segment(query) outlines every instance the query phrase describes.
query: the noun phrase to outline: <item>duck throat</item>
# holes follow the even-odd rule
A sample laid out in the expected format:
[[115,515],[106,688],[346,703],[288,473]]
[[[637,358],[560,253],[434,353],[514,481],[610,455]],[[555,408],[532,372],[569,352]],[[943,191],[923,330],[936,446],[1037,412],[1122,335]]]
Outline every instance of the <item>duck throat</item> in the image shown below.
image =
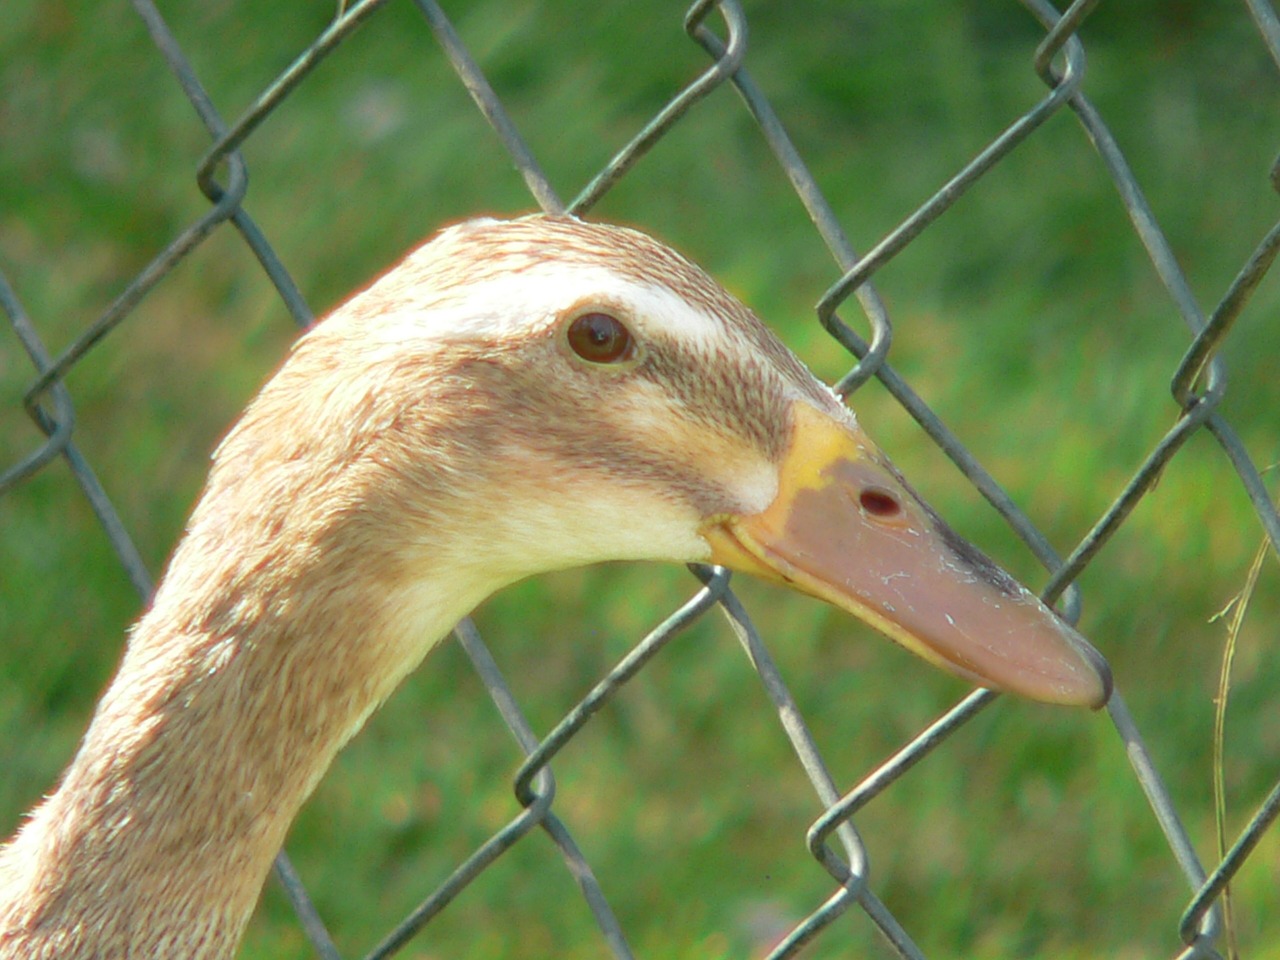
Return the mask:
[[[220,446],[207,486],[148,611],[133,630],[124,658],[63,781],[0,853],[0,960],[96,960],[120,957],[180,957],[184,960],[224,960],[232,955],[292,819],[342,745],[460,618],[511,577],[475,563],[474,511],[487,505],[463,440],[483,406],[460,418],[457,405],[432,401],[449,380],[425,359],[362,372],[366,351],[348,350],[328,320],[303,341]],[[392,385],[390,374],[412,381]]]
[[[215,543],[205,536],[198,515],[150,609],[135,628],[119,671],[101,702],[79,751],[59,787],[0,854],[0,960],[65,960],[133,956],[221,960],[232,956],[291,820],[343,744],[435,643],[487,592],[416,563],[411,570],[403,557],[346,528],[339,543],[321,543],[312,535],[285,537],[288,548],[268,557],[245,542]],[[212,566],[208,557],[236,558]]]

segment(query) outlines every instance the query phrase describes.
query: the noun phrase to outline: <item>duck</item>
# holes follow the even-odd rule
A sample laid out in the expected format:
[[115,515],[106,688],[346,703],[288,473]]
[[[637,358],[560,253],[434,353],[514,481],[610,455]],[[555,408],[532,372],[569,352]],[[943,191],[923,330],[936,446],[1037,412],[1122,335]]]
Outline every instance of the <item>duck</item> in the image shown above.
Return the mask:
[[208,480],[147,610],[131,629],[120,665],[58,785],[0,850],[0,959],[178,958],[231,959],[290,823],[339,750],[460,619],[495,591],[534,574],[612,559],[713,563],[789,586],[850,612],[934,664],[981,686],[1051,703],[1098,708],[1111,694],[1107,661],[1049,607],[952,530],[914,491],[832,390],[818,380],[748,308],[687,258],[642,231],[563,216],[474,219],[446,228],[306,332],[216,449]]

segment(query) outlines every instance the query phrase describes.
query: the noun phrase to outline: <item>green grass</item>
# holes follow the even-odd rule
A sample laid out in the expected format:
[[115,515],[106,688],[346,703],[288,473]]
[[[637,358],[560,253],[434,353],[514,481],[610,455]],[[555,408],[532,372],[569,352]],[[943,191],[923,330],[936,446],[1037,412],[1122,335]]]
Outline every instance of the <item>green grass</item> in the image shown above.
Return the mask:
[[[1176,416],[1167,383],[1187,340],[1086,140],[1066,114],[1054,118],[876,278],[897,323],[893,361],[1064,553],[1084,534]],[[877,891],[931,957],[1171,956],[1186,892],[1105,717],[1001,701],[859,816]],[[802,839],[818,808],[761,689],[724,625],[710,616],[666,650],[557,759],[558,810],[575,832],[641,957],[742,957],[759,948],[757,929],[795,922],[831,892]],[[192,113],[126,5],[10,0],[0,44],[0,263],[52,350],[69,342],[164,244],[206,209],[191,173],[206,144]],[[475,214],[528,211],[532,201],[409,4],[389,5],[322,66],[249,142],[250,209],[316,309],[335,303],[440,224]],[[858,247],[870,247],[1043,91],[1029,70],[1036,29],[1015,7],[939,2],[916,9],[887,1],[752,8],[749,60]],[[519,757],[457,648],[439,650],[341,757],[297,823],[289,847],[345,952],[356,956],[517,809],[508,784]],[[1211,305],[1277,213],[1265,176],[1274,152],[1275,69],[1235,9],[1149,3],[1099,10],[1085,33],[1089,92],[1112,124],[1202,303]],[[80,443],[155,571],[177,537],[217,438],[287,348],[291,322],[249,254],[225,228],[176,270],[70,377]],[[1212,441],[1195,438],[1084,577],[1084,629],[1106,653],[1203,857],[1213,855],[1212,704],[1226,627],[1210,619],[1241,587],[1261,533],[1234,474]],[[113,667],[138,602],[63,465],[55,464],[0,503],[0,834],[56,779]],[[594,215],[644,226],[692,255],[760,312],[823,377],[838,377],[849,361],[813,321],[812,306],[838,274],[733,93],[721,90],[695,109],[601,204]],[[455,21],[561,193],[570,197],[705,61],[680,30],[680,6],[481,2],[451,5]],[[957,698],[964,688],[815,603],[747,582],[739,584],[841,785],[849,785]],[[544,731],[696,584],[679,569],[607,567],[524,583],[483,607],[478,619],[537,730]],[[407,950],[406,957],[600,957],[603,948],[551,845],[537,836],[515,847]],[[222,113],[230,119],[321,30],[332,9],[230,0],[164,9]],[[1274,562],[1267,562],[1240,633],[1226,734],[1227,825],[1237,828],[1269,787],[1278,755],[1271,625],[1280,611]],[[868,426],[943,513],[1036,587],[1045,576],[987,506],[875,383],[854,400]],[[1225,410],[1261,465],[1276,459],[1280,290],[1268,281],[1225,348],[1231,379]],[[1237,879],[1239,939],[1248,957],[1280,957],[1274,834]],[[31,371],[12,337],[0,349],[0,467],[39,442],[19,405]],[[245,957],[308,956],[289,909],[270,886],[246,943]],[[808,951],[812,958],[884,953],[868,923],[841,921]]]

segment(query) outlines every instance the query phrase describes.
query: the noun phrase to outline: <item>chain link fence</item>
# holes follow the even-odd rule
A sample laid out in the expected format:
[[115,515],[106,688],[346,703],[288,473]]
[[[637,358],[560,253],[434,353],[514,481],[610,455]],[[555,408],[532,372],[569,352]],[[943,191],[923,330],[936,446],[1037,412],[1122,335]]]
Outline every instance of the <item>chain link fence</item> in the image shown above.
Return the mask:
[[[556,191],[486,74],[434,0],[414,0],[415,7],[542,210],[587,216],[671,130],[696,118],[699,103],[719,88],[731,85],[842,273],[818,301],[818,322],[856,361],[835,387],[846,397],[874,377],[915,420],[1052,573],[1043,594],[1076,618],[1082,605],[1078,582],[1196,437],[1209,439],[1194,455],[1224,457],[1264,531],[1269,552],[1280,552],[1280,521],[1259,467],[1223,409],[1228,380],[1220,354],[1280,248],[1280,224],[1265,232],[1210,310],[1202,309],[1117,140],[1083,88],[1087,72],[1081,29],[1100,2],[1080,0],[1061,13],[1044,0],[1022,0],[1045,32],[1025,65],[1043,85],[1043,95],[866,253],[857,254],[764,88],[751,78],[747,16],[736,1],[698,2],[685,14],[684,30],[706,55],[706,70],[677,94],[568,202]],[[1065,559],[888,361],[893,324],[872,276],[954,207],[963,195],[1059,114],[1069,114],[1100,160],[1178,320],[1191,332],[1169,331],[1183,353],[1170,375],[1172,426],[1130,470],[1127,482]],[[536,734],[472,622],[459,625],[457,639],[525,756],[513,782],[521,810],[481,845],[364,956],[371,960],[401,953],[468,885],[531,833],[543,832],[556,846],[600,932],[602,954],[631,958],[634,950],[604,891],[626,883],[626,877],[598,877],[559,812],[552,762],[603,706],[684,628],[715,609],[725,616],[746,652],[823,810],[805,837],[814,866],[830,876],[829,893],[771,943],[769,957],[791,957],[816,940],[839,954],[850,923],[877,926],[897,956],[917,959],[925,954],[881,899],[871,878],[872,858],[854,823],[868,804],[893,805],[885,792],[931,756],[997,698],[987,691],[974,691],[848,789],[837,783],[759,631],[719,570],[696,567],[697,593],[644,639],[544,736]],[[355,30],[390,6],[385,0],[341,4],[331,24],[232,122],[205,91],[187,53],[151,0],[134,0],[133,7],[212,141],[195,173],[209,210],[181,230],[63,350],[50,351],[21,299],[22,277],[0,277],[0,306],[36,371],[22,402],[43,436],[24,450],[5,450],[0,495],[6,495],[62,460],[95,514],[135,589],[145,599],[152,587],[150,572],[76,438],[76,403],[66,378],[107,338],[124,335],[121,325],[178,264],[230,224],[253,255],[300,327],[314,317],[299,289],[246,207],[249,142],[271,137],[260,128]],[[1148,955],[1190,958],[1225,955],[1223,893],[1255,853],[1280,809],[1280,781],[1264,795],[1219,859],[1203,860],[1152,757],[1159,729],[1142,731],[1126,705],[1123,673],[1107,713],[1168,847],[1170,871],[1180,871],[1185,897],[1179,919],[1170,914],[1167,942],[1150,944]],[[276,871],[317,954],[328,960],[340,957],[325,925],[343,918],[320,916],[284,853]],[[1266,0],[1245,0],[1239,16],[1250,18],[1271,58],[1280,66],[1280,23]],[[1132,908],[1168,911],[1167,905],[1137,904]],[[858,311],[857,324],[841,316]]]

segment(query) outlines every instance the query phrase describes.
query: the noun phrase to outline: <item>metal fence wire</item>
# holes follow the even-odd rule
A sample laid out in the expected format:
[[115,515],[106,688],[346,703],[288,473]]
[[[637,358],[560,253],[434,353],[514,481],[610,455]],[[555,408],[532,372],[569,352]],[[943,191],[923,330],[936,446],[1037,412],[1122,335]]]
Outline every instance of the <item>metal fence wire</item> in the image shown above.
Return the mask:
[[[714,90],[731,85],[794,189],[842,274],[818,302],[817,320],[858,360],[836,386],[844,396],[877,377],[1052,572],[1043,596],[1079,616],[1078,580],[1195,436],[1211,438],[1251,503],[1272,553],[1280,553],[1280,520],[1257,463],[1222,410],[1227,381],[1220,351],[1280,248],[1280,223],[1264,234],[1210,311],[1201,308],[1117,141],[1083,88],[1087,63],[1079,30],[1100,2],[1079,0],[1061,14],[1045,0],[1021,0],[1045,31],[1026,65],[1043,83],[1043,95],[865,254],[855,252],[764,90],[751,78],[746,15],[738,2],[701,0],[686,12],[683,29],[708,57],[705,71],[681,90],[567,203],[557,194],[482,68],[434,0],[413,0],[456,74],[520,172],[534,201],[544,210],[585,215]],[[1186,348],[1171,376],[1173,426],[1134,467],[1123,489],[1064,560],[1011,499],[887,360],[892,330],[889,313],[869,280],[951,208],[960,197],[1054,116],[1067,111],[1096,152],[1161,283],[1190,336],[1170,329]],[[460,624],[456,637],[526,756],[514,778],[521,811],[477,849],[365,955],[372,960],[400,952],[475,879],[526,836],[540,830],[557,845],[611,956],[632,957],[632,947],[604,892],[626,878],[597,878],[555,802],[554,759],[604,705],[684,627],[715,608],[725,615],[749,657],[823,809],[808,831],[807,844],[816,866],[830,875],[829,895],[774,943],[770,957],[793,957],[814,939],[838,943],[850,923],[876,925],[900,957],[919,958],[924,953],[877,895],[870,879],[871,858],[854,826],[858,813],[906,775],[995,700],[992,692],[974,691],[847,790],[836,783],[765,643],[719,569],[693,568],[700,585],[695,595],[648,636],[545,736],[533,730],[473,624]],[[229,223],[249,247],[299,326],[312,321],[312,311],[245,205],[249,169],[243,150],[252,137],[271,143],[262,125],[361,24],[387,8],[386,0],[341,4],[331,24],[231,123],[205,91],[187,54],[151,0],[134,0],[132,5],[212,141],[195,173],[210,209],[181,230],[68,347],[51,353],[18,295],[23,280],[0,277],[0,305],[36,371],[23,403],[42,434],[26,452],[6,450],[0,492],[5,495],[62,459],[100,522],[132,583],[145,599],[152,579],[92,465],[76,443],[76,405],[66,377],[108,337],[120,335],[121,324],[177,265]],[[1222,891],[1248,861],[1280,810],[1280,782],[1275,783],[1217,863],[1203,863],[1123,696],[1123,676],[1107,712],[1171,853],[1169,870],[1180,870],[1186,895],[1180,918],[1170,910],[1167,942],[1150,944],[1150,954],[1216,958],[1223,947]],[[323,920],[285,854],[276,869],[315,951],[328,960],[340,955]],[[1266,0],[1245,0],[1238,16],[1252,21],[1270,57],[1280,66],[1280,22]],[[837,311],[853,312],[855,300],[868,333],[861,336]]]

